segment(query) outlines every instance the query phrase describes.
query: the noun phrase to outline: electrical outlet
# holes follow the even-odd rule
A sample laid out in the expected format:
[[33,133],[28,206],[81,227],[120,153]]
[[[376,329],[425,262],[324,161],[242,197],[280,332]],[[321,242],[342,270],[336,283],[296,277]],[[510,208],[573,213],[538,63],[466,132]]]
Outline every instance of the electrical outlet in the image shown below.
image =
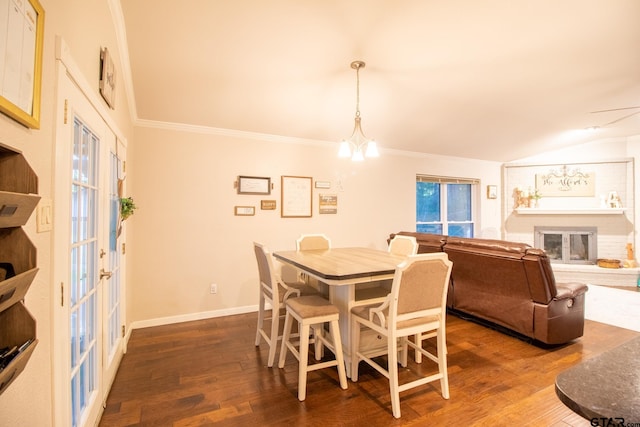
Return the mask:
[[211,284],[210,287],[210,293],[213,294],[217,294],[217,284]]

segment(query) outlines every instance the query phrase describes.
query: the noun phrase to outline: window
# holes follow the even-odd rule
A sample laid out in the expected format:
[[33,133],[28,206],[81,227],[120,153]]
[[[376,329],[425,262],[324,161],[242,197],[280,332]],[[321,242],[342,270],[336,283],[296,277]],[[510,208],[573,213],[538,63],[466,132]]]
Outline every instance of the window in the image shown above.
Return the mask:
[[478,180],[462,179],[418,175],[416,179],[416,231],[462,237],[474,237],[475,213],[475,195],[477,194]]

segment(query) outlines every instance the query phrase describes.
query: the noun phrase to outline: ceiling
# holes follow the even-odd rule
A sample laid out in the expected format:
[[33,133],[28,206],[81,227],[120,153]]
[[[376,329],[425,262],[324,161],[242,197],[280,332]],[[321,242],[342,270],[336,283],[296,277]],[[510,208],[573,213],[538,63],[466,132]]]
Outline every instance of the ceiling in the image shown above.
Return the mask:
[[[148,1],[121,0],[130,63],[130,77],[135,98],[135,117],[140,120],[184,124],[298,139],[336,143],[352,134],[356,104],[356,73],[349,64],[356,59],[367,63],[360,73],[360,108],[365,135],[376,140],[381,150],[397,150],[464,157],[504,162],[580,143],[640,134],[640,0],[283,0],[154,0],[152,10]],[[601,126],[596,132],[585,132],[589,126]]]

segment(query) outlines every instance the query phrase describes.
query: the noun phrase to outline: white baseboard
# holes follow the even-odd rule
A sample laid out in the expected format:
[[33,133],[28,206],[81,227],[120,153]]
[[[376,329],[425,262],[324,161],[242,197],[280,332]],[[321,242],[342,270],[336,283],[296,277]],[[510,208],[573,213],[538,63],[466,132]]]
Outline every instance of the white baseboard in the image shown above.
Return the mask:
[[182,315],[165,317],[132,322],[130,326],[129,330],[149,327],[165,325],[198,320],[241,314],[252,312],[256,312],[258,308],[257,304],[252,306],[236,307],[232,308],[203,312],[193,313]]

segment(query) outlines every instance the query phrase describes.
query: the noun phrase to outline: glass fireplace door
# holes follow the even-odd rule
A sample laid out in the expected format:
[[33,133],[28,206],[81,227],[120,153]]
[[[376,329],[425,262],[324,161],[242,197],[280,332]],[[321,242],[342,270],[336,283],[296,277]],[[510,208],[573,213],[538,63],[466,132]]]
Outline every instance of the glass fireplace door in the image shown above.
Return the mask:
[[535,233],[536,239],[536,247],[544,249],[551,261],[556,263],[593,264],[597,261],[596,244],[597,231],[595,227],[582,228],[578,229],[570,228],[548,228],[536,227]]

